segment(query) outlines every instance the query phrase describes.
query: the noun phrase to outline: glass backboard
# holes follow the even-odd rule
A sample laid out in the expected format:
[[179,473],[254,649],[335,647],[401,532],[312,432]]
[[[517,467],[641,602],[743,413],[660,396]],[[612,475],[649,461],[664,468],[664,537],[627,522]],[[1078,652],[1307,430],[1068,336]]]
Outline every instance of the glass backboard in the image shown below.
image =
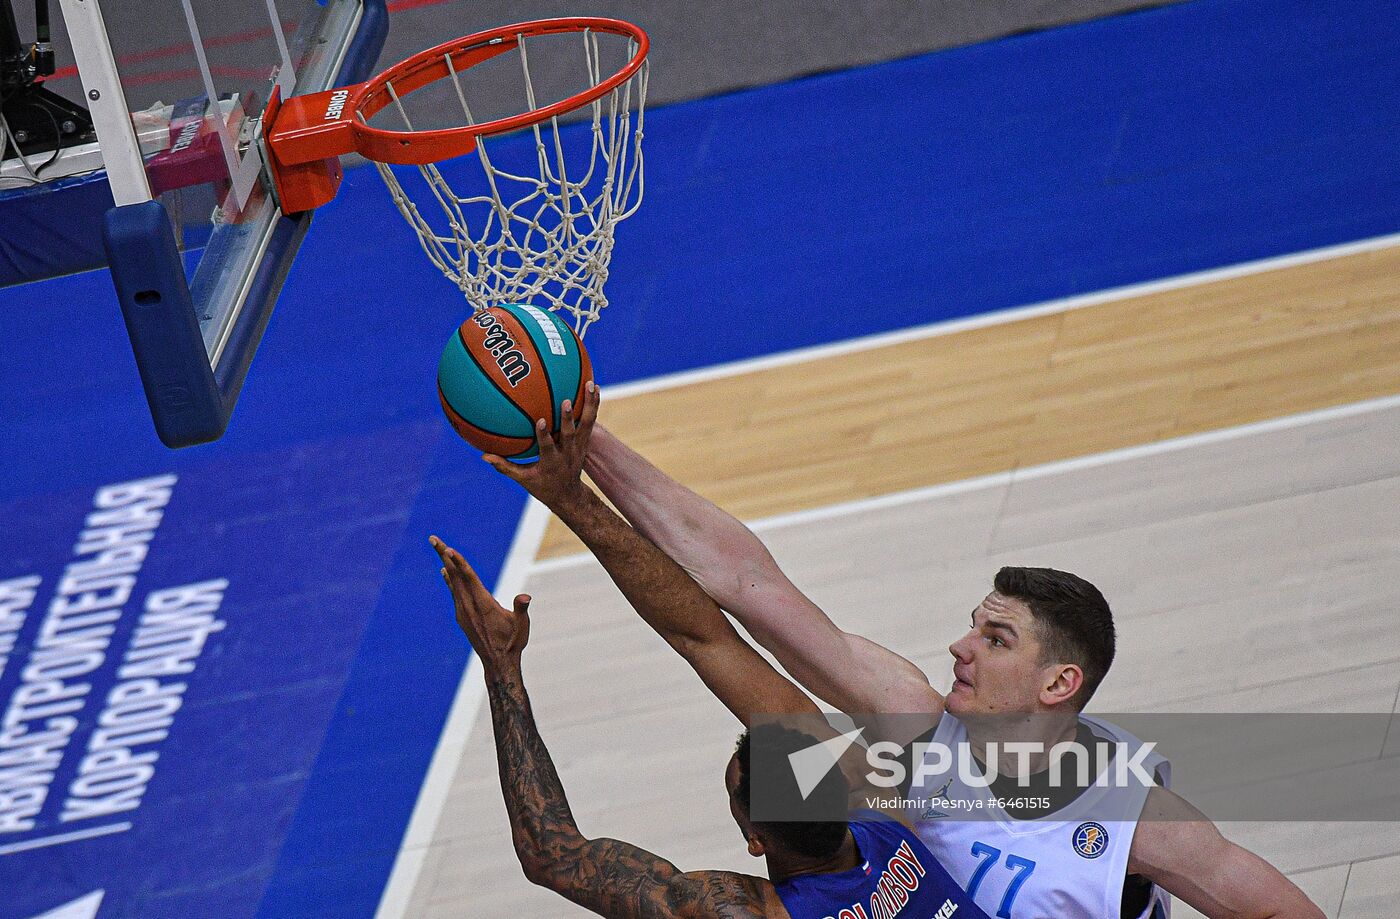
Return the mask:
[[375,64],[388,26],[384,0],[165,0],[155,3],[112,0],[60,0],[76,74],[61,68],[48,83],[57,90],[74,75],[81,86],[68,94],[88,105],[115,207],[107,213],[104,234],[107,255],[158,432],[168,446],[185,446],[221,436],[258,341],[310,217],[282,214],[262,179],[260,117],[274,87],[288,98],[366,79]]

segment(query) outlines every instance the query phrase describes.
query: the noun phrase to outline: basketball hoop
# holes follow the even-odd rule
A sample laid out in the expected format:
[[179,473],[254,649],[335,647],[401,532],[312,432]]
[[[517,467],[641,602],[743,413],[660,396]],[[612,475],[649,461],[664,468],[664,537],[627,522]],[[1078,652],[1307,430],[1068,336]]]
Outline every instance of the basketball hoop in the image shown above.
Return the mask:
[[[616,225],[638,209],[643,191],[641,143],[648,70],[649,39],[639,27],[618,20],[578,17],[527,22],[476,33],[416,54],[364,83],[284,100],[274,91],[263,118],[265,159],[273,188],[284,213],[295,213],[321,206],[333,198],[340,180],[339,155],[357,151],[373,162],[431,262],[461,289],[474,310],[504,302],[526,302],[570,313],[581,336],[607,302],[604,293]],[[587,88],[558,101],[539,105],[527,47],[529,39],[570,34],[578,36]],[[462,79],[469,69],[513,50],[519,54],[525,111],[477,123]],[[446,83],[461,108],[462,127],[416,131],[403,99],[426,86]],[[526,129],[534,133],[531,169],[497,165],[486,150],[485,139]],[[485,181],[476,195],[454,190],[436,164],[476,150]],[[605,77],[601,40],[624,43],[625,63]],[[394,166],[416,166],[428,194],[410,195]],[[592,115],[586,142],[582,126],[561,126],[560,118],[576,111]],[[405,129],[392,130],[370,124],[381,109],[395,113]]]

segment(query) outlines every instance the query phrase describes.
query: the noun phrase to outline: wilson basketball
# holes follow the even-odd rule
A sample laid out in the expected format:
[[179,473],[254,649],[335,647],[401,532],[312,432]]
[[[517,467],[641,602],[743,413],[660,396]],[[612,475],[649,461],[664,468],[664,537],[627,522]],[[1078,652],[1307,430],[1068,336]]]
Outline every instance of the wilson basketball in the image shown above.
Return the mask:
[[571,400],[575,422],[581,416],[585,384],[592,378],[591,364],[583,345],[571,327],[551,312],[525,304],[507,304],[480,310],[460,325],[444,348],[438,368],[437,384],[440,401],[450,423],[460,436],[478,449],[510,459],[528,459],[537,456],[533,425],[538,418],[548,419],[552,432],[559,431],[563,401]]

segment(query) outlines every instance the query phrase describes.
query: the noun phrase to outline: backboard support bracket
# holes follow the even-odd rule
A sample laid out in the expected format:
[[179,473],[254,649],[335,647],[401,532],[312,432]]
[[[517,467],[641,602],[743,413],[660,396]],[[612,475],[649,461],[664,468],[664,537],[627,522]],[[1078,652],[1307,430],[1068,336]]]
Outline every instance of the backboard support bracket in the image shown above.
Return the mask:
[[[252,360],[297,251],[310,224],[310,213],[287,216],[265,199],[259,210],[271,215],[250,238],[257,240],[257,252],[234,251],[232,256],[250,269],[229,283],[211,275],[189,279],[169,212],[161,201],[154,199],[142,152],[127,105],[98,0],[61,0],[115,204],[103,217],[103,242],[144,390],[158,436],[167,447],[180,448],[216,440],[225,432]],[[388,28],[387,0],[333,0],[327,13],[351,38],[340,55],[326,57],[299,91],[314,91],[366,79],[381,51]],[[282,66],[277,83],[290,86],[286,40],[278,38]],[[235,182],[257,178],[242,167],[231,176]],[[207,61],[199,63],[209,85]],[[259,156],[255,148],[248,151],[247,161]],[[228,248],[210,244],[224,256]],[[270,16],[277,8],[268,2]]]
[[120,206],[149,201],[152,195],[136,130],[132,121],[102,12],[98,0],[61,0],[61,9],[70,38],[93,125],[98,138],[115,204]]

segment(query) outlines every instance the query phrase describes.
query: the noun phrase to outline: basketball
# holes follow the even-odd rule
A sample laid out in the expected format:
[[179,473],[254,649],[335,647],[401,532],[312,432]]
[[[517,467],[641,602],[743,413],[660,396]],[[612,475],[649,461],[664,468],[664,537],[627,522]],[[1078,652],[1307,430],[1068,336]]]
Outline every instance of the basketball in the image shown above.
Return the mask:
[[560,429],[563,402],[571,401],[575,423],[581,415],[585,384],[593,378],[588,354],[573,329],[553,313],[525,304],[506,304],[479,310],[460,325],[444,347],[438,368],[437,383],[439,399],[449,421],[458,434],[477,449],[517,461],[538,456],[533,427],[537,419],[547,419],[554,433]]

